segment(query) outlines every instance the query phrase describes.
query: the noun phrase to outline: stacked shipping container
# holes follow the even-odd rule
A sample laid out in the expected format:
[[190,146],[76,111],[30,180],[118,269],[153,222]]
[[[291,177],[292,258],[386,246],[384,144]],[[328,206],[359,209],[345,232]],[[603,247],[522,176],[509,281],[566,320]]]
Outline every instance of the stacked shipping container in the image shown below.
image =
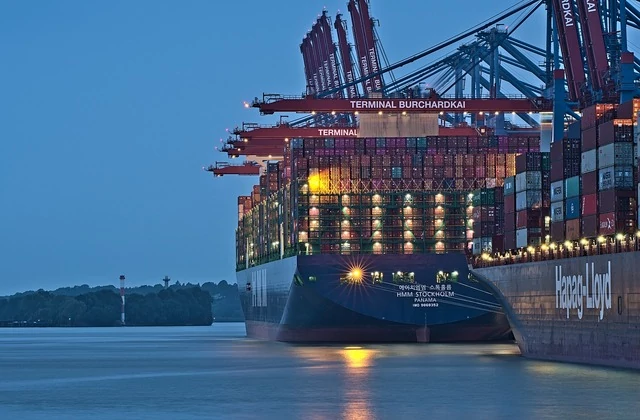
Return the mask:
[[637,105],[637,100],[617,107],[611,104],[598,104],[585,109],[581,123],[582,133],[582,187],[581,207],[582,223],[582,237],[593,238],[599,235],[612,235],[618,233],[634,233],[637,225],[637,201],[634,164],[636,166],[634,138],[634,109]]
[[504,239],[504,249],[510,250],[516,248],[516,207],[515,203],[516,197],[515,180],[515,176],[512,176],[505,179],[503,188],[504,200],[503,208],[504,210],[504,233],[503,231]]
[[637,208],[636,197],[636,187],[634,177],[634,166],[635,160],[634,147],[633,124],[631,119],[615,119],[603,123],[598,126],[599,137],[598,142],[598,233],[602,235],[609,235],[617,233],[634,233],[636,229]]
[[[356,139],[294,139],[286,145],[283,163],[269,163],[251,197],[252,208],[238,224],[238,267],[296,253],[397,253],[466,251],[473,240],[472,220],[473,214],[469,193],[478,188],[492,189],[496,203],[501,206],[502,193],[495,198],[495,189],[502,186],[506,176],[514,176],[516,153],[539,149],[539,137],[512,137],[487,136],[483,137],[447,137]],[[485,234],[492,240],[492,249],[502,248],[495,240],[503,230],[502,207],[497,215],[493,211],[493,227],[485,226]]]
[[[515,195],[515,248],[540,245],[546,233],[545,226],[545,220],[549,213],[549,195],[542,191],[549,191],[549,153],[531,152],[516,156]],[[505,232],[505,244],[512,245],[514,238],[506,239]]]
[[502,252],[504,249],[504,191],[503,187],[498,187],[494,188],[485,188],[474,191],[472,197],[473,249],[473,254],[478,255],[484,252]]
[[551,220],[550,227],[550,239],[556,242],[563,241],[569,236],[580,236],[580,183],[581,161],[581,138],[566,138],[561,142],[552,143],[550,157],[550,216]]

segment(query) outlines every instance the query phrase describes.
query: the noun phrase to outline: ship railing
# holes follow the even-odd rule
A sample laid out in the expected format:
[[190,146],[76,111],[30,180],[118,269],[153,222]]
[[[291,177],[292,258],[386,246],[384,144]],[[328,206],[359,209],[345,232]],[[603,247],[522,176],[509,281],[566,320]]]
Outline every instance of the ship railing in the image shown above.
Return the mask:
[[640,230],[634,235],[626,234],[618,234],[614,236],[605,236],[577,241],[567,241],[560,243],[546,243],[536,247],[530,246],[504,252],[485,252],[479,255],[470,256],[469,263],[475,268],[483,268],[515,264],[591,256],[640,251]]

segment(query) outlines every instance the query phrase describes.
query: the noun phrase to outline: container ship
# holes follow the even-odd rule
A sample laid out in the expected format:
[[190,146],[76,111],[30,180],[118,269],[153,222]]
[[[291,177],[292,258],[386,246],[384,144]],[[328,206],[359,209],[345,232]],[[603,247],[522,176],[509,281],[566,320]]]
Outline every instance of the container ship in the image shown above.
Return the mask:
[[[340,342],[356,341],[445,342],[503,340],[511,337],[510,328],[500,304],[489,288],[469,275],[467,256],[475,247],[503,248],[503,223],[493,206],[500,205],[505,178],[515,175],[517,154],[540,151],[540,132],[534,129],[498,130],[481,116],[468,123],[461,115],[468,110],[494,115],[496,111],[538,112],[543,107],[541,99],[494,97],[449,98],[438,95],[434,89],[418,83],[383,94],[384,80],[375,74],[380,68],[368,1],[353,0],[348,3],[359,60],[352,61],[346,38],[346,23],[338,14],[335,23],[342,65],[336,66],[338,51],[331,40],[331,24],[325,11],[301,43],[308,92],[301,97],[267,95],[247,106],[257,106],[264,115],[279,112],[308,112],[310,117],[297,124],[282,123],[274,127],[244,124],[224,150],[230,154],[251,156],[262,165],[218,166],[209,169],[217,175],[232,173],[260,174],[260,181],[248,195],[238,197],[238,214],[236,270],[248,336],[272,340]],[[439,122],[447,110],[456,114],[446,123]],[[357,61],[362,81],[354,83]]]
[[[344,21],[335,19],[342,66],[336,63],[325,14],[301,44],[308,90],[302,97],[267,95],[251,104],[263,113],[306,112],[311,115],[301,123],[243,127],[224,150],[230,155],[279,156],[279,161],[251,167],[249,173],[261,176],[251,195],[240,197],[237,236],[237,271],[249,336],[288,341],[463,341],[503,339],[512,333],[525,357],[640,368],[640,288],[634,276],[639,254],[637,116],[639,109],[635,58],[627,47],[627,16],[640,16],[631,4],[555,0],[526,2],[503,13],[480,30],[469,30],[477,38],[443,59],[400,79],[409,82],[426,79],[444,68],[453,78],[454,95],[447,98],[420,86],[402,89],[397,80],[385,84],[378,56],[368,14],[368,2],[351,0],[348,8],[352,17],[357,60],[350,60],[349,46],[344,43]],[[519,12],[526,20],[542,3],[547,5],[547,47],[531,46],[501,27],[486,28]],[[515,77],[503,66],[513,64],[545,82],[541,91]],[[439,45],[386,68],[395,69],[441,49]],[[525,96],[523,100],[502,94],[500,82],[508,82]],[[529,51],[544,57],[543,70],[523,55]],[[523,129],[504,117],[516,115],[530,126]],[[211,167],[215,175],[244,172]],[[464,88],[471,86],[471,95],[465,97]]]
[[551,184],[550,237],[542,241],[530,241],[509,252],[486,252],[474,259],[472,275],[494,289],[508,315],[515,337],[523,355],[536,358],[640,369],[640,289],[637,272],[640,267],[640,232],[638,228],[638,206],[637,119],[640,101],[635,99],[621,104],[600,104],[584,109],[581,122],[574,127],[575,138],[568,137],[562,142],[552,144],[550,164]]
[[[539,148],[539,137],[520,137],[515,147],[507,147],[508,138],[489,135],[483,137],[449,136],[408,138],[292,139],[286,148],[283,162],[269,162],[252,195],[239,198],[239,224],[237,232],[237,282],[245,288],[241,295],[249,336],[286,341],[427,341],[436,342],[498,340],[507,338],[510,329],[500,305],[488,289],[469,277],[466,252],[473,243],[474,228],[490,242],[502,242],[501,221],[494,213],[495,191],[500,190],[506,176],[515,173],[516,153]],[[471,223],[476,212],[483,223]]]

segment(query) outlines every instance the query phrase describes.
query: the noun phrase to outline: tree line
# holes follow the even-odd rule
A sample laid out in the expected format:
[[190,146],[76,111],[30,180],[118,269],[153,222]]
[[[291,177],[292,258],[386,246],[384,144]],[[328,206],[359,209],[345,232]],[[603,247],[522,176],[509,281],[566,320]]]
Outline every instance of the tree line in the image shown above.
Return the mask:
[[[223,281],[217,284],[209,282],[202,285],[184,284],[177,283],[166,288],[160,285],[129,288],[125,290],[126,303],[125,312],[127,325],[136,326],[163,326],[210,325],[214,321],[243,321],[243,316],[239,301],[237,286]],[[0,326],[120,326],[121,300],[118,289],[112,286],[103,286],[92,288],[85,285],[46,291],[42,290],[25,292],[0,299]]]

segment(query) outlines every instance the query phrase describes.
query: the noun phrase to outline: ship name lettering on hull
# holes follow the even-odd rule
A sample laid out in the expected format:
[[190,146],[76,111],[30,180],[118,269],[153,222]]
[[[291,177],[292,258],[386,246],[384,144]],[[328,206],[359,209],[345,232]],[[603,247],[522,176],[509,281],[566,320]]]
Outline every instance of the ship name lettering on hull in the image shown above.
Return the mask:
[[595,268],[595,263],[585,263],[585,274],[564,274],[561,266],[555,266],[555,280],[556,308],[566,310],[566,318],[569,319],[571,310],[576,308],[578,319],[582,319],[585,309],[595,309],[599,319],[603,321],[605,309],[611,309],[612,296],[611,281],[611,262],[608,261],[606,273],[596,273]]

